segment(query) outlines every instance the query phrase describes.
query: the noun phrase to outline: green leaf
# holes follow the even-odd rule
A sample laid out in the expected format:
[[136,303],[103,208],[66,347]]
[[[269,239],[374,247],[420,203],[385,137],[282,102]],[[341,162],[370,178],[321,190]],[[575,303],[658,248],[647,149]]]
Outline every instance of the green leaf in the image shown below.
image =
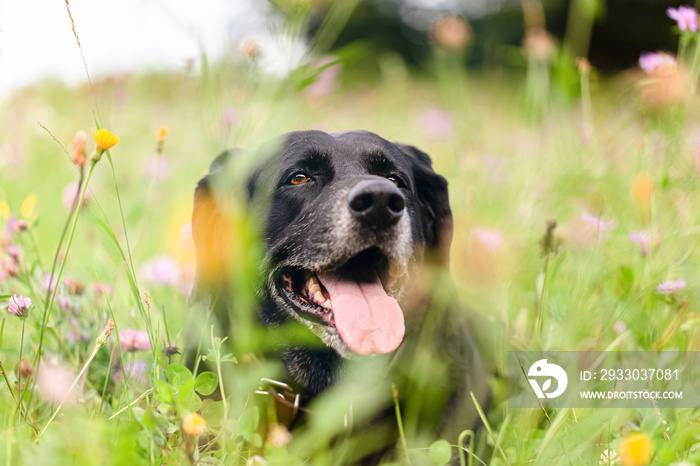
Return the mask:
[[216,374],[212,372],[202,372],[196,377],[195,382],[195,390],[202,395],[206,396],[209,395],[215,391],[218,385],[218,378]]
[[259,410],[256,406],[251,406],[242,413],[240,420],[240,425],[244,432],[251,433],[257,429],[260,417]]
[[222,401],[204,400],[202,407],[201,412],[202,417],[204,418],[208,425],[214,426],[218,426],[222,424],[224,419],[224,405]]
[[174,395],[171,387],[166,382],[158,380],[154,384],[156,391],[156,398],[159,404],[174,404]]
[[201,400],[194,390],[195,380],[190,380],[181,386],[177,398],[177,404],[179,409],[184,412],[195,412],[199,410],[202,404]]
[[174,387],[178,387],[189,381],[193,379],[193,375],[188,368],[182,365],[178,364],[169,364],[166,369],[166,374],[168,379]]
[[452,455],[451,447],[448,441],[444,440],[437,440],[431,444],[429,451],[429,457],[430,461],[434,464],[441,465],[447,464],[450,460]]

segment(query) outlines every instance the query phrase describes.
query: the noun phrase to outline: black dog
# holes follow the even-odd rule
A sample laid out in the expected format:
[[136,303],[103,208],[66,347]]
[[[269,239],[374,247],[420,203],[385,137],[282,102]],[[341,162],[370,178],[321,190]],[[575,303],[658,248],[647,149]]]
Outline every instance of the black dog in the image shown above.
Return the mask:
[[[390,142],[370,132],[358,131],[328,134],[320,131],[290,132],[248,180],[248,193],[252,205],[264,216],[265,259],[259,318],[264,327],[296,326],[311,330],[323,344],[314,347],[282,342],[278,354],[285,364],[287,391],[296,395],[288,400],[302,408],[343,376],[345,362],[385,353],[386,364],[385,379],[397,385],[403,417],[414,425],[413,434],[447,438],[454,444],[461,430],[472,428],[478,420],[470,391],[482,405],[488,401],[487,372],[472,332],[468,314],[454,304],[447,273],[453,226],[446,180],[432,170],[430,157],[414,147]],[[214,187],[227,187],[227,169],[236,151],[228,151],[215,160],[208,176],[201,180],[196,190],[192,226],[198,257],[197,291],[202,294],[226,295],[226,230]],[[374,423],[396,426],[389,389],[390,416],[374,415]],[[395,429],[383,429],[379,449],[396,442]],[[229,311],[224,309],[219,317],[225,323]]]

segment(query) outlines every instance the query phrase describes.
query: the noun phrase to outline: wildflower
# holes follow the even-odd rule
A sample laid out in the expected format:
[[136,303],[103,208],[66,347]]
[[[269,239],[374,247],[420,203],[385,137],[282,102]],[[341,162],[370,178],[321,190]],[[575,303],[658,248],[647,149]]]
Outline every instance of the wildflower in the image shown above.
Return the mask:
[[113,320],[111,319],[110,318],[107,324],[101,333],[98,337],[96,341],[98,345],[103,346],[107,339],[111,334],[114,329],[115,325]]
[[165,139],[167,136],[169,132],[169,130],[166,126],[162,125],[158,128],[158,129],[155,134],[155,138],[158,143],[162,143]]
[[682,278],[674,281],[672,280],[665,281],[659,284],[656,289],[658,294],[674,294],[678,292],[686,287],[686,281]]
[[174,356],[176,354],[180,354],[179,348],[174,344],[170,343],[168,343],[163,350],[162,350],[165,356],[170,357]]
[[616,450],[611,450],[605,449],[601,454],[599,464],[609,466],[620,464],[620,459],[618,455]]
[[43,277],[41,286],[44,291],[49,291],[53,294],[56,284],[55,282],[51,282],[51,274],[47,273]]
[[627,329],[627,327],[625,323],[621,321],[616,321],[613,325],[613,329],[616,333],[620,334],[624,333]]
[[123,350],[128,352],[143,351],[151,350],[150,340],[147,331],[139,331],[128,328],[119,333],[120,343]]
[[76,133],[73,142],[74,153],[73,156],[73,161],[78,165],[84,165],[86,161],[85,153],[87,144],[87,136],[85,131],[81,130]]
[[[79,197],[78,185],[77,181],[66,185],[62,192],[62,201],[66,209],[70,210],[74,202],[78,203],[76,197],[80,198]],[[92,196],[90,190],[86,190],[83,199],[83,208],[90,202]]]
[[94,286],[95,293],[99,296],[100,296],[104,294],[111,295],[113,291],[113,288],[106,285],[100,284],[100,282],[99,281],[95,281]]
[[146,176],[150,178],[161,179],[166,177],[170,169],[170,164],[166,159],[153,155],[146,162]]
[[26,319],[29,314],[30,308],[32,304],[31,299],[26,297],[19,296],[19,298],[15,293],[9,300],[8,311],[12,314],[22,319]]
[[238,44],[238,48],[243,54],[252,59],[259,57],[261,53],[261,47],[257,38],[252,36],[248,36],[243,38]]
[[663,52],[653,53],[645,52],[640,55],[639,60],[639,65],[645,73],[650,74],[658,68],[663,67],[668,68],[677,66],[676,59],[671,55]]
[[29,225],[28,224],[27,220],[21,219],[19,220],[17,220],[15,225],[16,229],[16,231],[25,231],[27,230]]
[[323,68],[316,77],[315,81],[304,89],[304,91],[308,96],[317,98],[333,94],[336,90],[338,77],[342,68],[342,64],[338,63],[337,64],[338,58],[334,56],[326,56],[319,59],[315,65],[318,68]]
[[554,218],[547,221],[545,233],[540,241],[542,256],[546,256],[550,254],[556,254],[559,248],[561,241],[555,234],[555,231],[557,226],[557,222]]
[[70,295],[82,295],[84,291],[84,285],[76,280],[71,278],[64,278],[64,282],[68,289]]
[[634,195],[637,200],[641,203],[648,203],[650,200],[654,190],[654,183],[652,178],[649,173],[644,172],[638,174],[635,179],[633,190]]
[[[56,361],[51,361],[40,364],[37,376],[37,390],[42,398],[52,403],[59,403],[63,401],[69,393],[73,382],[76,376],[72,370]],[[74,392],[70,399],[75,402],[78,398],[78,392]]]
[[589,74],[592,68],[590,62],[584,57],[577,57],[576,61],[578,70],[580,74]]
[[33,375],[33,370],[31,362],[27,358],[22,358],[19,362],[17,367],[18,375],[23,381],[28,379]]
[[286,427],[277,423],[273,423],[269,427],[267,439],[267,444],[275,448],[280,448],[288,444],[292,440],[292,435]]
[[471,230],[470,235],[473,235],[489,253],[496,253],[502,247],[503,241],[503,235],[499,230],[476,227]]
[[37,199],[37,195],[33,193],[25,198],[21,206],[20,211],[22,216],[26,218],[31,217],[34,211],[36,205]]
[[583,213],[580,218],[586,223],[596,228],[599,243],[603,241],[605,233],[613,230],[617,226],[617,222],[614,220],[607,221],[600,217],[596,217],[587,213]]
[[182,425],[183,431],[188,435],[194,437],[198,437],[202,435],[206,430],[206,423],[204,419],[199,414],[195,413],[191,413],[186,416],[183,420]]
[[423,113],[421,120],[421,124],[427,134],[436,139],[450,138],[454,132],[454,126],[452,118],[449,113],[439,108],[432,108]]
[[235,107],[229,106],[225,108],[224,107],[221,118],[225,126],[230,127],[232,126],[235,120],[236,115],[236,111]]
[[13,260],[15,264],[18,264],[20,261],[21,250],[20,250],[19,246],[15,245],[16,244],[12,244],[7,247],[6,251],[9,257]]
[[141,272],[145,280],[150,283],[155,284],[174,286],[178,285],[180,278],[180,271],[178,263],[173,259],[167,256],[159,256],[143,264]]
[[668,17],[676,21],[678,26],[681,31],[687,31],[698,32],[698,14],[695,9],[689,6],[681,6],[677,9],[671,8],[666,9]]
[[624,466],[641,466],[647,464],[651,458],[652,454],[652,444],[648,436],[642,433],[635,433],[623,439],[620,445],[620,458]]
[[640,251],[642,256],[647,257],[649,253],[649,247],[652,243],[652,234],[648,232],[642,231],[637,232],[631,232],[629,235],[629,240],[634,243],[640,246]]
[[263,457],[259,455],[254,455],[250,457],[249,457],[247,461],[246,462],[246,466],[266,466],[267,462],[264,457]]
[[439,18],[432,24],[432,35],[437,45],[445,49],[452,50],[459,50],[463,48],[471,42],[473,34],[469,24],[461,17],[454,15],[447,15]]
[[87,145],[87,133],[83,130],[79,130],[76,134],[73,141],[73,147],[76,152],[85,152]]
[[546,61],[552,58],[556,52],[556,44],[551,34],[549,34],[544,28],[532,28],[527,31],[523,42],[523,46],[529,58],[538,61]]
[[93,135],[96,145],[96,149],[92,156],[93,161],[96,162],[100,160],[103,153],[111,148],[117,144],[120,140],[118,137],[106,129],[102,128],[97,132],[93,126]]
[[9,218],[11,215],[11,211],[9,205],[7,201],[4,201],[0,202],[0,217]]

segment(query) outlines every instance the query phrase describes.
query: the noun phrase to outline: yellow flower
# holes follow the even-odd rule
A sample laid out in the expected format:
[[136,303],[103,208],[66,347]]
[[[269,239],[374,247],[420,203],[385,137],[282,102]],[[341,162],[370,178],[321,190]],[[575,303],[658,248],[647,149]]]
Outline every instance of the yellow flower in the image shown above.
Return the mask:
[[156,140],[156,141],[160,143],[164,141],[169,132],[169,130],[166,126],[162,125],[161,125],[156,132],[155,136]]
[[1,203],[0,201],[0,217],[8,218],[11,214],[11,210],[8,203],[6,201],[2,201]]
[[93,135],[98,151],[101,152],[108,150],[114,146],[120,141],[119,137],[118,137],[106,129],[102,128],[97,132],[93,126]]
[[26,218],[31,217],[34,211],[35,206],[37,201],[37,195],[33,193],[26,197],[22,204],[20,209],[22,216]]
[[202,435],[206,430],[206,423],[204,419],[199,414],[195,413],[191,413],[186,416],[183,420],[182,427],[184,432],[189,435],[194,437],[198,437]]
[[647,435],[642,433],[635,433],[623,439],[620,445],[619,456],[624,466],[642,466],[647,464],[650,460],[652,456],[653,450],[651,441]]

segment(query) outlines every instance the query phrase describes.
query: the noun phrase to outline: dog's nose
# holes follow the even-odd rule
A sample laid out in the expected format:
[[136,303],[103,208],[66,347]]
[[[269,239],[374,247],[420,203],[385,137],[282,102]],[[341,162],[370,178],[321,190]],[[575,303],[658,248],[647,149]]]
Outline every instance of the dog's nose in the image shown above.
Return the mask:
[[395,185],[387,180],[377,179],[375,180],[363,180],[356,184],[350,191],[348,195],[348,200],[350,209],[354,216],[362,221],[369,226],[378,227],[387,227],[393,225],[400,219],[404,212],[406,204],[405,197]]

